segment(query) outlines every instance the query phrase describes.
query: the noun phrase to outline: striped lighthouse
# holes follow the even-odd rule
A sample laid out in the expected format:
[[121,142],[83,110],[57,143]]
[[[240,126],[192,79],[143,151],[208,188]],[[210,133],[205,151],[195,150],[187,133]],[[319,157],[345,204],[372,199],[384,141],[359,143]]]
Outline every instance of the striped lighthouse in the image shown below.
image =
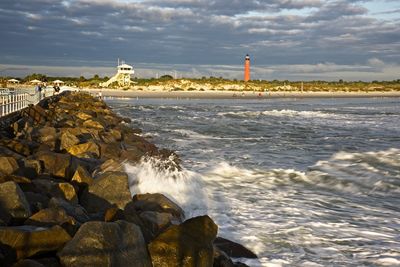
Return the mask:
[[250,58],[248,54],[247,54],[245,58],[244,76],[244,81],[246,82],[250,80]]

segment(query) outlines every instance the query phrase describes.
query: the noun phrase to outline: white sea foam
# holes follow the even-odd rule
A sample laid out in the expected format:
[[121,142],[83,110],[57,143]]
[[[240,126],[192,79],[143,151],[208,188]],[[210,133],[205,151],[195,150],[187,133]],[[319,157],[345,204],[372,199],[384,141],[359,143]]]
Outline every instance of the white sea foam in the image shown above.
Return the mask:
[[131,194],[158,193],[162,193],[181,206],[184,210],[187,218],[200,215],[207,214],[207,196],[200,176],[196,173],[185,169],[179,172],[175,167],[170,168],[166,167],[169,163],[173,165],[173,159],[171,158],[166,162],[162,162],[158,159],[154,158],[145,158],[138,165],[124,164],[125,170],[128,174]]
[[285,109],[281,110],[277,110],[255,111],[246,111],[224,112],[220,112],[216,115],[222,116],[226,116],[241,117],[245,118],[247,117],[251,118],[252,117],[265,116],[288,117],[293,117],[316,118],[342,118],[338,114],[328,113],[317,111],[300,111]]

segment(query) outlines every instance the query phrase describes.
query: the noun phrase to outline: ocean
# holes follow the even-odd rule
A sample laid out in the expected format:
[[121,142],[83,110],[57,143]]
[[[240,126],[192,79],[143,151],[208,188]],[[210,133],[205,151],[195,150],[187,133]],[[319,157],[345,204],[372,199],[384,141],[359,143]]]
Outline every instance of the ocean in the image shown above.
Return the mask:
[[161,148],[175,150],[182,160],[183,171],[170,170],[160,171],[154,159],[147,159],[136,165],[127,164],[126,169],[134,185],[130,190],[135,193],[162,192],[183,207],[188,217],[207,214],[220,226],[218,235],[243,244],[260,256],[257,260],[238,259],[250,266],[400,266],[400,98],[257,99],[248,100],[238,99],[201,100],[191,99],[106,99],[107,103],[119,114],[132,119],[130,126],[143,129],[143,136]]

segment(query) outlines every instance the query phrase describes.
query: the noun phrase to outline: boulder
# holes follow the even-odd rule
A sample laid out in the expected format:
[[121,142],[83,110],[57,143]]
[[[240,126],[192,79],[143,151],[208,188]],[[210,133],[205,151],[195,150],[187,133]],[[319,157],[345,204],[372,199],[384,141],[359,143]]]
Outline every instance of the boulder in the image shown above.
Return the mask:
[[172,222],[173,216],[169,213],[163,213],[151,211],[147,211],[140,213],[140,217],[145,224],[150,228],[154,236],[156,236],[172,224]]
[[6,213],[16,220],[26,219],[31,216],[31,212],[30,207],[28,203],[24,194],[20,188],[18,184],[13,181],[10,181],[0,184],[0,208]]
[[67,154],[55,153],[56,152],[46,151],[41,151],[37,153],[36,153],[34,157],[42,162],[44,166],[44,172],[45,172],[56,177],[62,178],[68,180],[70,179],[72,175],[71,171],[71,156]]
[[97,129],[99,130],[103,130],[104,128],[104,127],[100,122],[93,120],[90,119],[90,120],[85,121],[83,124],[84,127]]
[[121,141],[122,137],[121,132],[115,129],[109,129],[109,130],[100,134],[101,140],[105,143],[113,143],[119,141]]
[[32,212],[36,212],[42,209],[44,209],[48,207],[48,204],[50,199],[45,195],[39,193],[33,192],[24,192],[26,198],[30,206],[30,208]]
[[63,249],[58,254],[62,265],[71,267],[92,266],[105,266],[122,267],[126,266],[151,267],[151,263],[142,234],[138,226],[124,221],[119,221],[115,222],[89,222],[82,225],[71,241],[67,243]]
[[170,227],[164,232],[157,237],[147,246],[152,260],[153,267],[164,266],[194,266],[213,266],[214,251],[213,246],[213,242],[216,236],[218,227],[208,216],[202,216],[198,217],[192,218],[179,225],[174,225]]
[[81,202],[88,212],[93,213],[104,212],[114,204],[119,208],[122,209],[131,201],[132,197],[129,189],[128,176],[126,173],[120,172],[105,172],[107,173],[100,174],[81,196]]
[[104,221],[107,222],[111,222],[121,220],[125,220],[125,217],[123,211],[114,205],[113,206],[107,209],[104,214]]
[[60,139],[60,150],[68,149],[69,148],[73,146],[78,144],[80,141],[77,137],[68,131],[65,131],[65,132],[61,134]]
[[18,168],[18,164],[15,158],[14,157],[2,156],[0,158],[0,172],[4,174],[11,174],[15,172]]
[[93,157],[98,158],[100,155],[100,151],[98,145],[93,142],[86,142],[88,143],[84,143],[72,146],[67,149],[67,152],[70,153],[70,154],[80,158],[91,158]]
[[48,204],[49,209],[50,208],[61,208],[65,210],[68,215],[72,217],[77,221],[81,223],[83,223],[89,221],[90,219],[87,212],[83,207],[78,204],[73,204],[63,199],[59,198],[53,198],[55,197],[51,198]]
[[31,226],[23,225],[25,226],[7,227],[0,227],[0,243],[7,246],[10,249],[8,257],[12,257],[14,253],[17,260],[26,258],[34,255],[40,253],[55,251],[63,247],[65,243],[71,239],[70,235],[60,226],[54,226],[50,228]]
[[57,197],[62,198],[72,203],[73,204],[77,204],[78,202],[78,198],[75,189],[71,184],[64,182],[59,182],[53,179],[48,178],[50,179],[37,179],[33,180],[33,184],[35,185],[37,191],[38,191],[43,194],[53,197]]
[[46,266],[37,261],[30,259],[23,259],[14,264],[12,267],[44,267]]
[[84,121],[85,121],[92,118],[92,116],[84,112],[79,112],[75,114],[76,117]]
[[124,169],[123,165],[119,162],[113,159],[109,159],[104,162],[94,171],[94,175],[96,175],[96,177],[102,173],[107,172],[112,172],[116,171],[119,172],[123,172],[124,170]]
[[57,136],[57,131],[54,127],[46,126],[44,127],[38,128],[34,128],[34,129],[31,135],[33,140],[38,142],[39,143],[45,144],[49,146],[52,149],[54,149],[56,144]]
[[76,170],[71,180],[71,182],[76,184],[79,186],[87,186],[93,183],[94,180],[87,170],[83,166],[79,165]]
[[226,253],[214,246],[214,260],[213,267],[235,267],[235,265]]
[[229,240],[221,237],[217,237],[214,242],[214,245],[221,250],[226,253],[229,257],[240,258],[257,258],[257,255],[242,245]]
[[33,179],[37,177],[37,175],[43,173],[41,164],[39,160],[33,159],[24,158],[23,161],[23,168],[20,168],[21,173],[25,176],[31,179]]
[[165,196],[159,193],[152,194],[148,193],[146,194],[140,194],[134,195],[132,199],[135,209],[140,212],[147,211],[153,211],[163,213],[167,213],[171,214],[175,218],[180,221],[184,219],[184,211],[175,203]]
[[29,156],[31,153],[31,148],[29,145],[29,141],[27,140],[18,140],[5,138],[0,140],[0,145],[4,146],[15,152],[24,156]]
[[71,216],[68,215],[65,210],[59,207],[54,208],[49,208],[41,210],[34,214],[29,218],[25,221],[25,225],[45,226],[52,226],[57,225],[61,226],[72,236],[76,231],[78,226],[78,222]]
[[30,184],[31,182],[31,180],[25,177],[17,175],[1,175],[0,173],[0,184],[9,181],[13,181],[19,184]]

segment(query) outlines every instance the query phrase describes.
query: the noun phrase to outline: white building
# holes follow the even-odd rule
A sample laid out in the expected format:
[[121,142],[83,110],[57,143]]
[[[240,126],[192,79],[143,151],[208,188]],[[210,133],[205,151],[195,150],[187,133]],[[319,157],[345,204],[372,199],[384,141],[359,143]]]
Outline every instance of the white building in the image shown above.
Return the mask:
[[106,82],[102,83],[100,83],[100,86],[105,87],[109,87],[112,83],[117,82],[119,86],[123,87],[125,86],[129,86],[131,83],[131,77],[134,73],[133,66],[128,65],[123,62],[119,63],[119,61],[118,60],[117,73]]

